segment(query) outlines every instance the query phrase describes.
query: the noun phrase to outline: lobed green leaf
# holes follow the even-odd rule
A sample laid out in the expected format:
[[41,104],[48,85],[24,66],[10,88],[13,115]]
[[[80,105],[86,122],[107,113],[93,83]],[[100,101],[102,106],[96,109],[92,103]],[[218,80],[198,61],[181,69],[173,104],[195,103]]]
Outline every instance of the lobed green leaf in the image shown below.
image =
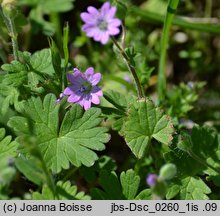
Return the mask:
[[[98,157],[94,151],[101,151],[105,149],[104,143],[108,142],[109,136],[106,128],[100,127],[98,126],[102,120],[100,117],[100,109],[96,108],[92,108],[85,112],[83,110],[78,104],[73,105],[65,115],[60,127],[59,118],[59,106],[56,102],[56,97],[49,93],[42,102],[40,98],[32,98],[28,100],[25,106],[25,113],[30,119],[29,127],[30,133],[29,131],[30,137],[34,133],[37,139],[37,144],[47,165],[53,172],[57,173],[61,171],[61,169],[68,169],[70,161],[74,165],[78,167],[82,165],[88,166],[92,166]],[[8,124],[11,127],[21,135],[27,132],[27,120],[23,121],[21,117],[12,117]],[[21,120],[22,120],[20,129],[18,125]],[[22,122],[26,122],[24,126]]]
[[123,125],[122,132],[128,145],[137,158],[142,158],[149,147],[150,143],[153,138],[162,143],[167,145],[171,142],[172,138],[173,128],[171,120],[168,116],[162,114],[160,110],[154,106],[153,102],[147,99],[142,99],[144,100],[137,101],[130,105],[130,107],[128,111],[127,116]]

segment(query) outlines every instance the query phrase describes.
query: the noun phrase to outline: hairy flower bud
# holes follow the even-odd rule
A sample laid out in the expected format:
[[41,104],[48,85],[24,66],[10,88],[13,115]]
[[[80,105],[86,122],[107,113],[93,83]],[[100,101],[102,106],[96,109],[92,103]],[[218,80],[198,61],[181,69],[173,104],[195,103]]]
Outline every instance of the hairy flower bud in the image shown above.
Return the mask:
[[171,163],[167,163],[169,164],[166,164],[163,166],[162,167],[160,170],[159,178],[162,180],[169,180],[173,178],[176,174],[177,170],[175,165]]
[[1,0],[0,3],[1,1],[1,6],[4,7],[8,5],[14,6],[16,4],[17,0]]
[[11,18],[11,19],[15,18],[17,14],[16,7],[16,1],[18,0],[3,0],[1,3],[1,5],[3,12],[5,16]]

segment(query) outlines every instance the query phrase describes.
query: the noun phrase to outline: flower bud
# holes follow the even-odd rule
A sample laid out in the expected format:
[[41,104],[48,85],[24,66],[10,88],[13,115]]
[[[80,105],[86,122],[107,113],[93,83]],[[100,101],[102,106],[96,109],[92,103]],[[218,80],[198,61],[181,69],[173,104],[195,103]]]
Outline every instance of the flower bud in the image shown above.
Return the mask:
[[167,163],[169,164],[166,164],[163,166],[162,167],[160,170],[159,179],[162,180],[169,180],[171,179],[176,175],[177,171],[176,166],[173,164],[171,163]]
[[4,7],[7,5],[15,5],[16,4],[16,0],[0,0],[1,6]]
[[11,18],[11,19],[16,17],[17,13],[16,8],[16,1],[18,0],[3,0],[1,3],[2,9],[5,16]]

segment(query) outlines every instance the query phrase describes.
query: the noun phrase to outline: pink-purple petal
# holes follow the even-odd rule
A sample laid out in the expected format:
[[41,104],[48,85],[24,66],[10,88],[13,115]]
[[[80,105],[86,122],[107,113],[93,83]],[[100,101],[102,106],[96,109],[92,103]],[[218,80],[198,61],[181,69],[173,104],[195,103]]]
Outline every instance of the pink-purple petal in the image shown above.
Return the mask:
[[104,32],[103,31],[102,36],[100,40],[102,44],[106,44],[107,43],[109,39],[109,35],[108,32]]
[[109,27],[108,33],[109,31],[109,35],[115,35],[119,34],[120,30],[118,28],[112,27],[110,29]]
[[96,28],[92,27],[88,28],[87,29],[86,35],[89,37],[93,37],[97,34],[97,30],[100,31]]
[[101,12],[104,16],[105,15],[109,12],[111,6],[109,2],[105,2],[102,6],[101,8]]
[[85,102],[84,98],[82,98],[77,102],[82,108],[84,105],[84,100]]
[[71,103],[75,103],[75,102],[79,101],[82,96],[82,95],[71,94],[68,98],[67,101]]
[[89,80],[93,87],[94,86],[96,85],[100,82],[101,78],[101,74],[99,73],[97,73],[93,75],[90,79],[91,80]]
[[93,86],[93,89],[91,90],[91,94],[95,94],[99,96],[103,96],[103,93],[101,89],[97,86]]
[[100,90],[96,92],[96,95],[100,97],[104,96],[103,95],[103,93],[101,89]]
[[113,19],[111,19],[110,23],[109,21],[109,26],[119,27],[121,25],[121,21],[119,19],[115,18]]
[[95,16],[99,15],[99,11],[94,7],[93,6],[89,6],[87,10],[88,10],[88,11],[91,15]]
[[111,7],[107,13],[106,13],[105,17],[108,19],[112,19],[115,15],[116,11],[116,7]]
[[92,103],[96,104],[96,105],[100,103],[100,99],[99,99],[98,95],[94,94],[92,94]]
[[116,35],[120,33],[120,29],[118,28],[121,24],[121,22],[119,19],[115,18],[114,17],[116,13],[116,7],[112,6],[109,2],[105,2],[100,9],[101,10],[97,10],[95,7],[89,6],[87,9],[88,13],[86,12],[81,13],[81,18],[84,22],[85,23],[82,27],[82,31],[86,33],[87,37],[91,37],[96,41],[101,43],[102,44],[106,44],[108,41],[110,36],[112,35]]
[[97,19],[93,18],[95,17],[90,14],[86,12],[84,12],[80,14],[81,19],[86,23],[91,24],[95,24],[96,20]]
[[63,95],[71,95],[73,91],[72,91],[71,87],[67,87],[68,88],[65,88],[63,93],[65,94]]
[[102,33],[99,31],[98,33],[98,30],[95,36],[94,34],[94,40],[96,41],[100,41],[102,37]]
[[[74,74],[67,74],[67,79],[73,84],[77,82],[78,83],[80,83],[80,80],[82,83],[83,79],[81,72],[77,72],[79,71],[75,72]],[[77,76],[77,80],[76,78]]]
[[83,106],[85,110],[88,110],[91,106],[91,101],[89,100],[85,100]]
[[[67,102],[72,103],[77,103],[81,106],[86,110],[90,109],[92,102],[93,104],[97,104],[101,103],[99,97],[103,96],[102,90],[97,86],[101,79],[101,73],[94,73],[94,69],[93,67],[89,67],[85,72],[86,73],[82,73],[79,69],[75,68],[73,70],[73,74],[69,74],[67,75],[69,82],[70,80],[71,85],[65,88],[63,94],[64,95],[68,96],[67,98]],[[61,99],[56,100],[59,102],[60,100]]]
[[87,79],[94,74],[94,68],[93,67],[89,67],[85,72],[85,74]]

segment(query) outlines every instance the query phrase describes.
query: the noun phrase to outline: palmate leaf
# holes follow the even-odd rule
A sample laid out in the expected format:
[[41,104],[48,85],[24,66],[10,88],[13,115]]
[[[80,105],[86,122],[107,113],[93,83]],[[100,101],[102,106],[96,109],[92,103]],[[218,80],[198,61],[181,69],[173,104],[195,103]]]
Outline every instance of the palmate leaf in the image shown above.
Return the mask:
[[8,73],[4,75],[4,78],[3,83],[17,87],[20,86],[26,82],[27,76],[28,67],[24,64],[23,64],[18,61],[14,60],[9,64],[3,64],[1,68]]
[[[214,130],[209,127],[203,127],[195,126],[192,130],[191,135],[187,139],[183,137],[177,143],[173,142],[170,146],[170,151],[164,155],[167,162],[174,163],[177,167],[178,173],[178,177],[181,178],[189,176],[193,176],[204,173],[209,175],[208,178],[213,180],[215,184],[220,185],[219,177],[220,178],[219,172],[217,172],[214,169],[220,170],[220,136]],[[206,166],[205,163],[206,163],[214,168]],[[182,145],[181,142],[185,142]],[[194,158],[197,157],[198,159]]]
[[51,63],[52,63],[52,60],[51,53],[50,49],[43,49],[40,51],[38,51],[33,54],[30,59],[30,63],[31,67],[30,70],[34,71],[32,72],[36,72],[36,71],[42,74],[47,74],[52,75],[54,74],[54,70]]
[[12,141],[12,137],[10,136],[6,136],[5,138],[5,130],[4,128],[0,128],[0,158],[7,157],[11,157],[11,158],[16,156],[17,154],[18,143],[16,141]]
[[[177,174],[179,178],[184,178],[188,176],[194,176],[201,173],[205,168],[204,166],[194,159],[186,152],[178,148],[175,143],[173,143],[168,147],[170,147],[170,151],[164,154],[165,160],[168,162],[175,164],[177,168]],[[193,167],[192,165],[193,163]]]
[[33,7],[32,8],[30,12],[29,17],[32,23],[33,31],[35,34],[42,30],[44,31],[42,32],[48,36],[53,36],[56,31],[56,25],[52,22],[46,20],[48,19],[45,19],[45,15],[50,15],[48,14],[55,13],[66,12],[72,9],[74,5],[75,4],[73,4],[75,0],[26,0],[18,0],[18,4],[22,6],[24,5]]
[[91,183],[95,181],[96,181],[98,173],[100,173],[101,170],[109,171],[110,172],[117,169],[116,163],[111,157],[107,156],[101,156],[92,167],[86,167],[84,166],[80,167],[80,175],[84,177],[87,182]]
[[175,196],[175,199],[186,200],[207,200],[210,198],[206,195],[208,194],[212,193],[211,192],[210,188],[206,185],[202,179],[198,177],[194,177],[190,176],[179,180],[177,180],[172,183],[168,189],[168,192],[166,196],[167,199],[173,199]]
[[134,100],[132,96],[120,94],[121,93],[114,91],[111,90],[104,92],[104,96],[107,101],[108,101],[115,107],[122,112],[126,112],[126,110],[128,106],[128,104],[133,102],[133,100]]
[[31,81],[33,80],[32,76],[36,76],[34,77],[38,79],[34,84],[37,85],[42,78],[43,76],[48,75],[46,76],[51,76],[54,74],[54,70],[52,66],[52,62],[50,49],[45,49],[36,52],[32,55],[31,56],[29,52],[20,53],[20,56],[25,63],[22,63],[18,61],[13,61],[9,64],[3,64],[1,68],[6,72],[3,79],[3,83],[7,85],[10,85],[16,87],[22,87],[25,85],[31,85]]
[[[207,167],[203,172],[209,175],[209,179],[212,179],[216,185],[220,186],[220,138],[220,134],[219,134],[211,128],[209,127],[199,127],[197,126],[193,128],[191,138],[192,146],[192,150],[197,156],[216,169],[217,170],[211,169],[213,168]],[[218,172],[215,171],[218,170]]]
[[[60,127],[59,126],[59,106],[56,102],[56,97],[51,94],[47,94],[42,103],[41,98],[32,98],[27,101],[25,108],[25,114],[30,118],[32,127],[31,131],[33,131],[37,139],[37,144],[47,165],[47,167],[56,173],[60,172],[62,168],[67,169],[70,162],[74,165],[78,167],[82,164],[89,167],[93,165],[98,158],[94,151],[100,151],[105,149],[104,143],[108,142],[109,136],[106,132],[107,128],[98,127],[102,119],[100,117],[101,111],[97,108],[92,108],[85,112],[83,110],[78,104],[73,105],[65,115]],[[18,134],[21,133],[27,129],[24,122],[28,123],[26,119],[22,117],[12,117],[9,122],[8,125],[13,128]],[[18,140],[22,143],[22,138]],[[21,123],[19,127],[19,122]]]
[[[12,141],[12,140],[11,136],[5,136],[5,130],[4,128],[0,128],[0,195],[2,192],[1,193],[2,189],[3,188],[7,185],[9,185],[13,178],[16,172],[14,168],[11,163],[16,155],[17,157],[17,152],[18,144],[16,141]],[[0,196],[1,198],[1,194]]]
[[122,191],[124,195],[128,200],[133,199],[134,199],[138,191],[138,189],[140,182],[140,177],[138,175],[137,176],[133,170],[128,170],[126,173],[124,172],[121,173],[120,178],[121,183],[122,187]]
[[65,12],[71,10],[73,7],[73,2],[76,0],[65,0],[59,1],[61,0],[48,0],[46,1],[42,1],[43,10],[45,13],[58,12]]
[[122,189],[116,173],[114,171],[110,172],[104,170],[102,171],[101,171],[99,179],[100,185],[102,186],[103,190],[101,190],[98,188],[93,188],[91,192],[92,197],[93,199],[104,200],[120,200],[125,199],[124,195],[122,193]]
[[137,194],[139,189],[140,182],[140,178],[134,171],[130,169],[125,172],[122,172],[120,176],[120,182],[115,172],[114,171],[110,172],[104,170],[101,172],[99,180],[103,190],[96,188],[92,189],[92,197],[93,199],[104,200],[108,199],[109,200],[116,200],[125,199],[129,200],[140,199],[144,200],[145,199],[150,199],[151,193],[150,195],[149,190],[144,190]]
[[4,156],[6,157],[0,157],[0,200],[3,199],[3,194],[9,194],[9,191],[5,190],[5,188],[9,188],[8,187],[13,180],[13,179],[16,174],[16,169],[12,166],[11,161],[12,161],[10,157]]
[[41,11],[48,14],[52,12],[65,12],[72,9],[73,8],[73,4],[74,0],[48,0],[44,1],[34,0],[19,0],[18,3],[20,5],[24,5],[35,6],[33,7],[38,6],[41,10]]
[[125,120],[127,110],[130,104],[132,104],[135,100],[136,99],[132,96],[128,95],[124,95],[116,91],[112,91],[112,90],[104,92],[104,98],[116,108],[108,108],[108,110],[103,110],[109,112],[106,112],[106,116],[110,117],[111,118],[112,116],[115,120],[115,121],[112,126],[113,129],[120,132],[121,128],[122,129],[124,118]]
[[167,115],[163,115],[159,109],[154,106],[153,102],[147,99],[143,99],[135,102],[131,104],[127,114],[127,117],[124,122],[122,130],[122,135],[124,136],[127,143],[130,148],[135,155],[135,156],[139,158],[143,157],[149,146],[151,142],[152,138],[153,138],[160,142],[164,144],[169,144],[172,139],[173,128],[171,120]]
[[45,174],[41,164],[40,161],[35,158],[27,159],[23,157],[19,157],[15,159],[15,164],[18,170],[30,181],[31,181],[37,185],[41,186],[44,183],[46,183],[47,179],[46,180],[47,176]]
[[6,84],[1,83],[0,86],[0,95],[3,96],[2,99],[1,107],[0,109],[0,113],[1,111],[3,115],[7,112],[10,105],[14,104],[16,109],[17,107],[18,109],[19,103],[18,99],[19,95],[19,91],[15,88],[16,87],[10,86]]
[[[219,172],[215,171],[220,169],[220,142],[219,136],[217,132],[209,127],[204,127],[196,126],[192,129],[191,136],[187,136],[187,139],[183,137],[179,141],[176,146],[174,142],[170,147],[170,152],[166,153],[165,156],[166,161],[174,163],[177,167],[178,172],[177,177],[171,184],[166,195],[168,199],[174,198],[181,199],[208,199],[207,194],[211,193],[210,189],[203,180],[195,175],[208,174],[206,180],[212,180],[217,185],[219,185]],[[183,144],[179,143],[180,142],[186,142]]]
[[86,193],[82,192],[77,192],[77,186],[71,184],[69,181],[65,182],[59,181],[56,185],[56,192],[57,197],[55,197],[50,189],[47,185],[44,186],[42,190],[42,193],[37,192],[33,192],[32,195],[32,199],[35,200],[52,200],[56,199],[61,200],[90,200],[90,196],[84,194]]

